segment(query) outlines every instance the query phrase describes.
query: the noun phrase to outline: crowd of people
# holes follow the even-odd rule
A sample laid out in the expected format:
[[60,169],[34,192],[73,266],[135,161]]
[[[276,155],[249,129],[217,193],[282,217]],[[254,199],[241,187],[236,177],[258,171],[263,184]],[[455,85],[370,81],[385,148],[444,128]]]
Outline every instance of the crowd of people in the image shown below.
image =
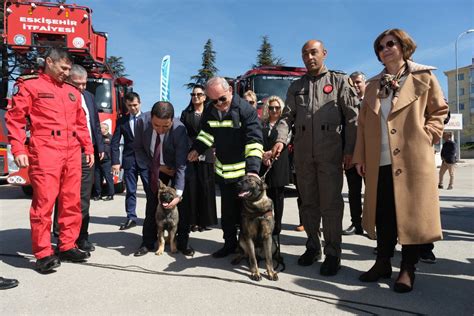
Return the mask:
[[[150,112],[141,112],[140,95],[133,91],[125,95],[126,114],[119,119],[112,136],[106,125],[100,125],[93,98],[85,89],[87,73],[81,66],[73,64],[66,51],[54,48],[48,53],[43,71],[39,75],[18,79],[11,109],[6,116],[12,150],[18,167],[28,167],[34,194],[30,211],[33,252],[36,258],[36,269],[44,274],[59,267],[62,261],[80,262],[88,259],[95,246],[88,240],[90,194],[95,180],[93,199],[113,200],[113,175],[124,170],[126,221],[118,228],[125,231],[137,225],[137,180],[141,179],[146,196],[146,209],[141,242],[133,256],[142,256],[155,249],[157,240],[156,214],[158,181],[174,187],[177,195],[171,202],[162,204],[164,208],[179,208],[177,249],[187,256],[195,255],[189,241],[190,230],[202,230],[217,224],[215,185],[219,186],[221,197],[221,222],[224,244],[211,255],[216,258],[225,257],[237,251],[241,204],[237,194],[239,181],[243,176],[266,177],[268,196],[273,200],[275,223],[273,235],[280,235],[284,205],[284,186],[289,183],[289,145],[291,141],[298,188],[301,225],[307,235],[306,250],[298,259],[298,265],[308,266],[325,257],[320,267],[320,275],[335,276],[341,267],[342,235],[363,234],[365,230],[369,237],[377,240],[375,265],[358,278],[363,282],[374,282],[392,275],[391,260],[397,240],[402,246],[401,269],[393,287],[396,292],[409,292],[414,288],[415,270],[422,247],[442,238],[438,192],[445,170],[452,172],[453,159],[445,159],[438,181],[435,176],[433,146],[441,137],[448,108],[432,67],[418,64],[411,60],[417,44],[401,29],[389,29],[380,34],[374,42],[374,52],[384,69],[368,81],[361,71],[349,75],[326,68],[325,61],[328,53],[322,40],[309,40],[302,46],[301,54],[307,73],[290,85],[285,102],[277,96],[266,97],[261,118],[256,114],[257,96],[249,90],[241,98],[223,77],[212,77],[204,86],[194,85],[189,104],[177,119],[172,103],[165,101],[156,102]],[[351,225],[343,230],[342,223],[344,206],[342,191],[344,172],[348,182]],[[51,247],[51,213],[57,203],[58,249]],[[31,133],[29,148],[25,149],[25,126],[28,120]],[[19,283],[1,277],[0,284],[11,287]],[[361,193],[365,181],[365,199],[362,207]],[[103,176],[108,189],[102,190]],[[120,139],[125,147],[120,152]]]

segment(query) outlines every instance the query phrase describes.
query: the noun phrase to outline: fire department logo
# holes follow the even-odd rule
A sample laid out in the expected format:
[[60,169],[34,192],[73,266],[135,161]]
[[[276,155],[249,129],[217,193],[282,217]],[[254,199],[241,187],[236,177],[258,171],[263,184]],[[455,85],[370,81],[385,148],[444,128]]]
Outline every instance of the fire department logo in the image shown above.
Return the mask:
[[323,89],[324,93],[328,94],[332,92],[333,90],[333,86],[330,84],[328,84],[324,86]]
[[21,34],[18,34],[14,36],[14,43],[17,45],[25,45],[26,41],[26,37],[25,36]]
[[77,48],[83,48],[85,43],[84,41],[85,40],[80,37],[75,37],[72,42],[73,46]]
[[71,101],[74,101],[72,102],[76,101],[76,98],[74,94],[73,93],[69,93],[68,95]]

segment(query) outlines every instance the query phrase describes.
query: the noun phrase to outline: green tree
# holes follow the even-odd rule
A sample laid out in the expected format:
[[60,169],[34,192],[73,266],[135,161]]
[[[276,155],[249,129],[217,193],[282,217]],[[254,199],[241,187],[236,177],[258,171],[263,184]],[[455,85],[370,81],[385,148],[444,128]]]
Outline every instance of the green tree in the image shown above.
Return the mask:
[[259,50],[258,51],[257,60],[256,64],[252,65],[253,68],[263,66],[283,66],[285,63],[283,59],[279,57],[275,57],[273,54],[273,48],[270,42],[269,41],[269,37],[268,35],[264,35],[263,37],[262,35],[262,43]]
[[110,67],[117,77],[124,77],[129,75],[125,73],[126,71],[122,57],[115,56],[111,56],[107,58],[107,63]]
[[212,40],[209,38],[204,46],[204,50],[202,54],[202,68],[198,70],[198,74],[190,77],[191,82],[185,85],[188,89],[192,89],[195,84],[199,84],[204,85],[211,78],[217,74],[218,70],[215,65],[216,53],[213,49]]

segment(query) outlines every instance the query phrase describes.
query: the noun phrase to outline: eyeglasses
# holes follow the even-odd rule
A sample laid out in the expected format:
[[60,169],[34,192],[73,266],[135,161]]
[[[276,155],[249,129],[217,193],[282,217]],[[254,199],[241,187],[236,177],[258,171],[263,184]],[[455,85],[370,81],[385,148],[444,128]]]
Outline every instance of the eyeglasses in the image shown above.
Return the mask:
[[204,96],[204,93],[190,93],[190,96],[193,97],[195,96],[200,97]]
[[212,105],[216,105],[220,102],[221,103],[225,103],[227,101],[227,97],[226,96],[222,96],[217,99],[211,99],[209,100]]
[[268,107],[269,111],[276,111],[274,112],[279,111],[281,110],[281,107],[279,106],[270,106]]
[[386,47],[389,48],[391,48],[395,46],[398,42],[398,41],[391,40],[386,42],[385,46],[381,44],[379,44],[377,48],[379,52],[383,51]]

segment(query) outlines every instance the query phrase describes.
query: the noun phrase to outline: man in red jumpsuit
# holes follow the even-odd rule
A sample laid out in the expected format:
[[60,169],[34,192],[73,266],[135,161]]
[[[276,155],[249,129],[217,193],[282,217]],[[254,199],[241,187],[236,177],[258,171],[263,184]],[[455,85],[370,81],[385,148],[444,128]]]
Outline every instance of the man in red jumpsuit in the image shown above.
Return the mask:
[[[66,51],[59,49],[51,49],[45,59],[44,71],[38,75],[18,79],[12,100],[13,107],[6,113],[6,121],[8,129],[8,136],[16,164],[21,168],[29,167],[29,175],[33,191],[33,196],[30,212],[32,247],[36,260],[36,269],[42,273],[48,272],[60,266],[60,261],[80,262],[85,260],[91,255],[76,248],[75,242],[78,237],[82,221],[80,199],[81,167],[81,147],[86,155],[86,158],[91,167],[94,161],[93,148],[88,130],[80,92],[73,86],[65,82],[72,65],[71,59]],[[59,258],[55,254],[51,246],[51,216],[56,198],[58,198],[58,222],[60,227],[59,246]],[[24,147],[26,136],[25,127],[28,123],[31,134],[28,150]]]

